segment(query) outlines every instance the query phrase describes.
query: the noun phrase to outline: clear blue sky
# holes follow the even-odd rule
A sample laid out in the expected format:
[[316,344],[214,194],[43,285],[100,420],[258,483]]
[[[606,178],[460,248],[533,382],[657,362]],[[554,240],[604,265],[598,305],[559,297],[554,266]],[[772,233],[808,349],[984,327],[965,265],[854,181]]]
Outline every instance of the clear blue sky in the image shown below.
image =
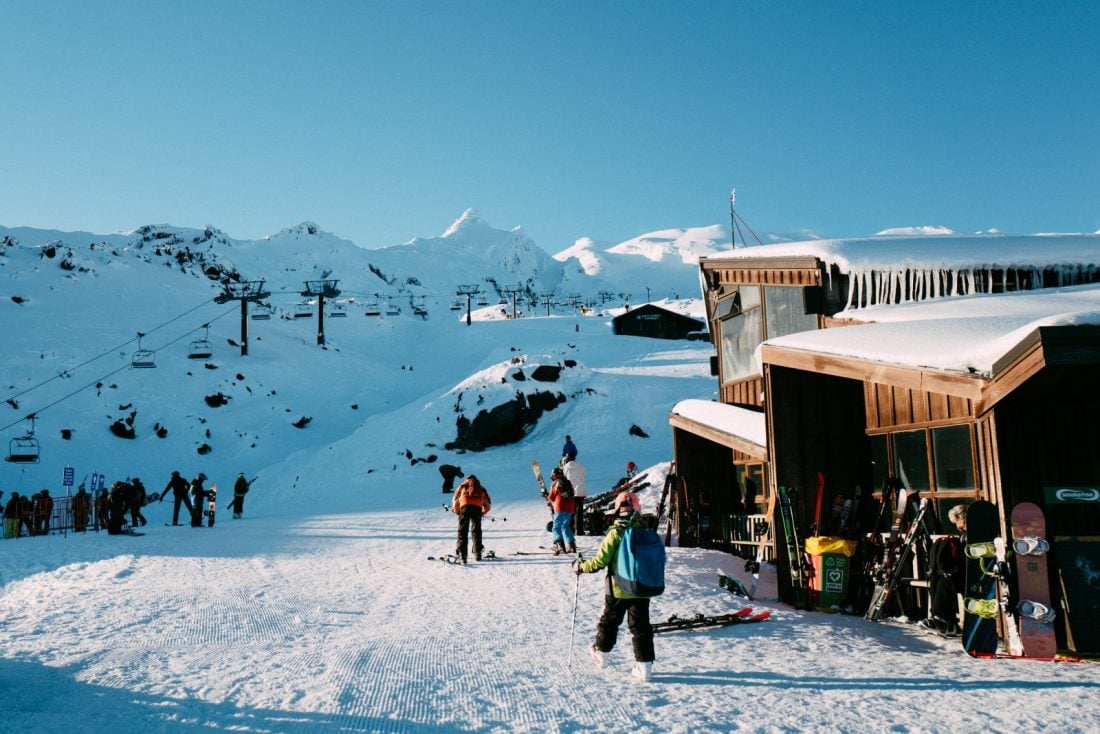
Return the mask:
[[520,226],[552,253],[587,235],[610,244],[655,229],[728,223],[728,190],[738,188],[738,212],[758,231],[812,230],[831,236],[861,235],[896,226],[939,225],[962,231],[1097,231],[1100,218],[1100,2],[746,2],[324,1],[112,1],[0,0],[0,225],[114,232],[152,223],[219,227],[235,238],[259,237],[308,219],[367,248],[438,234],[469,206],[498,228]]

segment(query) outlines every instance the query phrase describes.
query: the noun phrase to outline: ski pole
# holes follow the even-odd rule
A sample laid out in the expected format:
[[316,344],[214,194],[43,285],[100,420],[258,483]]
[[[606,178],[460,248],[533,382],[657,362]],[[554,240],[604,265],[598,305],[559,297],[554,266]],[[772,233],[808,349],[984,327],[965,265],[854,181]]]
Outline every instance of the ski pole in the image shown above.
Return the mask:
[[[573,648],[579,593],[579,584],[580,574],[575,574],[576,578],[574,604],[572,616],[571,630],[569,648],[569,654],[567,664],[567,670],[571,670],[571,665],[573,654]],[[577,562],[583,561],[581,552],[577,552]]]

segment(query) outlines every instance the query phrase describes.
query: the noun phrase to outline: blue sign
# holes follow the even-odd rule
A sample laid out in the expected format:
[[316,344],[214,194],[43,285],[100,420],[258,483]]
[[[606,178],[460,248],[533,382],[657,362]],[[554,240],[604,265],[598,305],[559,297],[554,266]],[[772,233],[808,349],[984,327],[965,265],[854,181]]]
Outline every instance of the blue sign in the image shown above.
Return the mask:
[[74,484],[74,468],[66,466],[63,471],[63,486],[70,487]]

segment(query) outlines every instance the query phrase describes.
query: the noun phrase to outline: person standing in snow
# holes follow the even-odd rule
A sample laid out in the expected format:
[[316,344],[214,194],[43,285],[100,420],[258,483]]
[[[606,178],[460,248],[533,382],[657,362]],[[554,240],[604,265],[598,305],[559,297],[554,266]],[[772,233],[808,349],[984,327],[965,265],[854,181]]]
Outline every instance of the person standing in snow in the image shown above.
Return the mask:
[[452,493],[454,485],[454,481],[456,477],[461,478],[465,477],[460,467],[447,464],[443,464],[439,466],[439,471],[443,479],[442,490],[443,493]]
[[608,569],[603,610],[598,622],[595,640],[590,649],[591,656],[599,669],[607,666],[607,655],[615,646],[619,629],[625,616],[632,635],[635,662],[631,672],[632,676],[645,682],[650,679],[655,654],[653,640],[653,630],[649,616],[650,599],[630,596],[615,584],[611,570],[626,530],[630,527],[641,527],[640,504],[635,504],[637,497],[631,493],[621,493],[614,504],[615,520],[594,557],[587,560],[576,559],[573,564],[574,571],[577,575],[596,572],[604,568]]
[[243,505],[245,497],[250,488],[250,482],[246,478],[244,473],[240,471],[234,485],[234,498],[231,504],[233,512],[232,519],[239,519],[243,517]]
[[194,517],[194,510],[188,496],[189,484],[181,475],[179,471],[173,471],[170,480],[164,489],[161,494],[160,501],[164,500],[170,490],[173,492],[174,502],[172,525],[180,525],[179,521],[179,516],[181,504],[186,507],[190,516]]
[[4,539],[14,539],[19,537],[19,506],[20,496],[18,492],[12,492],[7,503],[4,507],[4,531],[3,535]]
[[586,497],[586,469],[578,460],[563,461],[562,471],[573,487],[574,500],[573,519],[573,529],[574,535],[585,535],[584,524],[585,520],[583,510]]
[[143,483],[139,477],[134,477],[129,484],[132,486],[130,511],[131,521],[131,527],[145,526],[148,522],[140,510],[147,502],[147,493]]
[[491,500],[488,491],[472,473],[460,484],[453,497],[452,506],[453,512],[459,516],[456,549],[456,554],[464,565],[467,561],[468,538],[472,532],[475,560],[480,561],[483,553],[482,532],[482,517],[490,512]]
[[190,493],[192,497],[192,519],[191,523],[192,527],[202,527],[202,513],[205,501],[209,494],[204,485],[207,476],[200,471],[192,481],[190,485]]
[[84,484],[81,484],[72,499],[72,509],[74,532],[86,532],[90,508],[90,497],[85,488]]
[[576,447],[572,440],[570,435],[566,435],[562,450],[562,454],[563,458],[567,457],[571,460],[575,460],[577,456],[578,452]]
[[576,553],[575,538],[572,527],[572,519],[574,508],[573,487],[560,467],[555,467],[551,473],[552,484],[547,499],[554,513],[552,531],[554,554],[559,555],[563,553]]
[[50,521],[53,509],[53,500],[49,494],[48,489],[43,489],[39,494],[34,504],[34,534],[44,535],[49,533],[50,529]]

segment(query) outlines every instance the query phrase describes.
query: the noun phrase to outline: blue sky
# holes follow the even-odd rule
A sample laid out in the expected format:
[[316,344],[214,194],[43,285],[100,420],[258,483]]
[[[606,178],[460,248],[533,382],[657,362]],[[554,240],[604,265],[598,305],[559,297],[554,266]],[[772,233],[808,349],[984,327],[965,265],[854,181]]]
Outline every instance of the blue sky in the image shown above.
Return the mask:
[[0,224],[107,233],[155,223],[219,227],[234,238],[260,237],[306,220],[368,248],[439,234],[469,206],[499,229],[521,225],[544,248],[555,253],[583,235],[611,244],[652,230],[728,223],[728,194],[736,186],[738,211],[758,233],[812,231],[831,236],[866,235],[889,227],[936,225],[963,231],[1095,231],[1100,229],[1100,3],[922,2],[365,2],[75,2],[0,0]]

